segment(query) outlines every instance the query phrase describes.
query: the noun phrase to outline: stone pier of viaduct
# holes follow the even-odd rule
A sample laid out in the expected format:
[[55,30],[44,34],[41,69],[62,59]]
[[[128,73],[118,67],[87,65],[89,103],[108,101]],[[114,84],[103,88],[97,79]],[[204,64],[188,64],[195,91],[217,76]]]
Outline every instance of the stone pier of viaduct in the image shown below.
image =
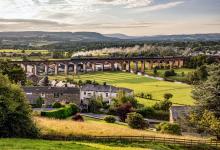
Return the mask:
[[61,73],[66,75],[71,74],[79,74],[77,73],[82,72],[87,73],[85,72],[106,71],[104,70],[113,71],[118,70],[136,73],[140,72],[144,74],[146,69],[153,69],[154,67],[161,68],[179,68],[183,67],[184,63],[185,60],[186,62],[186,57],[141,57],[119,58],[93,58],[95,57],[90,58],[86,57],[87,58],[74,58],[67,60],[61,60],[29,61],[13,61],[11,62],[17,64],[21,65],[23,69],[27,72],[28,72],[28,68],[31,68],[29,72],[34,74],[37,75],[41,73],[42,74],[52,74],[56,75],[61,74]]

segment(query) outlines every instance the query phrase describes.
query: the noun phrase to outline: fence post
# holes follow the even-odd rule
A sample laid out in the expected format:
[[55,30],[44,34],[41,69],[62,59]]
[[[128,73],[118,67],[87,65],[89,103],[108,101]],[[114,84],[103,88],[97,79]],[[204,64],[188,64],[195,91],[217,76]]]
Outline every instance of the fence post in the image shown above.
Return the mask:
[[164,138],[164,146],[165,144],[165,136]]
[[144,138],[145,138],[143,135],[143,141],[144,143]]

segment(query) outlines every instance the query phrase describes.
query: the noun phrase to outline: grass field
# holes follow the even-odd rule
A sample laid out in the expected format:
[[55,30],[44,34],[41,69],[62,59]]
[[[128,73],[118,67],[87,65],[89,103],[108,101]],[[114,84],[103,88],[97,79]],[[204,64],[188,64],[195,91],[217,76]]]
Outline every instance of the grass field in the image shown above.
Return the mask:
[[[174,71],[175,71],[177,75],[175,76],[166,77],[169,79],[180,81],[183,81],[187,79],[188,72],[189,73],[195,71],[195,69],[181,68],[179,69],[174,69]],[[157,71],[157,75],[155,76],[164,77],[165,70],[166,71],[170,69],[158,69]],[[146,73],[149,75],[154,76],[153,70],[146,70]]]
[[107,84],[110,84],[116,86],[129,88],[134,90],[136,92],[134,93],[142,92],[151,93],[153,97],[156,100],[137,99],[143,104],[148,105],[152,105],[159,100],[163,100],[163,97],[164,93],[172,93],[174,96],[171,100],[173,103],[183,105],[193,105],[194,101],[191,97],[191,86],[186,84],[175,83],[163,81],[155,80],[157,79],[152,79],[142,76],[134,74],[122,72],[96,72],[94,73],[89,73],[81,75],[75,76],[51,76],[50,79],[53,79],[64,80],[68,77],[73,79],[76,80],[94,80],[100,83],[107,82]]
[[[22,53],[22,50],[17,49],[19,50],[9,49],[0,49],[0,52],[7,53],[19,53],[17,54]],[[25,53],[28,54],[33,53],[31,52],[39,53],[40,52],[42,54],[47,54],[50,52],[47,50],[25,50]]]
[[52,119],[40,117],[36,117],[34,118],[38,127],[40,128],[43,135],[63,135],[67,136],[71,135],[86,136],[134,136],[155,136],[164,137],[175,138],[196,139],[202,139],[201,137],[191,136],[186,135],[180,136],[165,134],[148,130],[137,130],[129,128],[127,125],[114,124],[103,122],[105,121],[90,120],[86,120],[83,122],[77,122],[70,120],[62,120]]
[[62,141],[53,141],[24,139],[0,139],[0,149],[5,150],[173,150],[171,149],[179,150],[183,150],[183,148],[177,146],[173,146],[169,145],[169,146],[161,144],[148,142],[142,143],[123,143],[117,142],[111,143],[113,142],[105,143],[84,142],[74,142],[68,141],[70,142]]

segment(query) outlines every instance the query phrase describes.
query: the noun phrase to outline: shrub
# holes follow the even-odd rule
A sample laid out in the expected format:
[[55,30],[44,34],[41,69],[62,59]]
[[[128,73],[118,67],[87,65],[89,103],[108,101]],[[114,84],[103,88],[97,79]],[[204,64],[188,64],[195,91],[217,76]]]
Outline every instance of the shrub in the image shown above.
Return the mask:
[[169,119],[169,112],[160,110],[156,110],[150,107],[142,107],[144,108],[137,109],[136,112],[140,114],[145,118],[151,119],[164,120],[168,121]]
[[107,122],[110,123],[115,123],[116,119],[114,116],[107,116],[103,119]]
[[139,109],[138,109],[135,111],[143,116],[143,117],[148,118],[150,117],[148,116],[154,116],[155,112],[155,110],[153,108],[149,107],[144,107]]
[[144,129],[149,126],[149,125],[144,119],[142,115],[135,112],[133,113],[129,113],[126,121],[128,122],[129,127],[130,127],[134,129]]
[[41,108],[44,103],[44,99],[42,97],[38,97],[36,101],[36,106],[35,104],[36,108]]
[[171,99],[173,96],[173,94],[169,93],[165,93],[164,95],[164,99],[167,100]]
[[155,104],[154,104],[153,108],[156,110],[159,110],[168,111],[171,106],[172,106],[172,102],[166,99],[166,100],[161,101]]
[[164,72],[164,77],[175,76],[177,75],[173,69],[169,70]]
[[74,115],[77,114],[80,110],[80,109],[76,104],[72,103],[70,103],[69,106],[71,107],[72,111],[73,116]]
[[60,102],[56,102],[52,104],[52,108],[60,108],[64,106],[60,103]]
[[160,124],[156,126],[156,130],[161,132],[162,133],[166,133],[170,134],[181,135],[181,128],[178,124],[165,122],[164,122],[160,123]]
[[84,120],[84,118],[78,113],[76,114],[72,117],[72,120],[80,122],[83,122]]
[[43,116],[51,118],[64,119],[72,115],[74,115],[75,112],[73,111],[74,109],[73,110],[72,105],[68,105],[66,106],[55,110],[49,111],[43,111],[41,112],[41,116]]
[[144,94],[144,98],[147,99],[153,100],[152,99],[152,94],[151,94],[147,93],[149,94]]
[[96,99],[95,97],[93,98],[89,101],[89,105],[88,106],[89,112],[98,113],[100,108],[104,107],[103,106],[102,100],[101,97],[97,97]]

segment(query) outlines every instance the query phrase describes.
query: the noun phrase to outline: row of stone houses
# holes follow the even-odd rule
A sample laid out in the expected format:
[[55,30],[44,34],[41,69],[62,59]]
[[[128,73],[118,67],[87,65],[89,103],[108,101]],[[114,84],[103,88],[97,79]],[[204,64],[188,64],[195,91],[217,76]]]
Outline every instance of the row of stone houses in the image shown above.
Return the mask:
[[108,85],[98,85],[86,84],[88,85],[84,85],[81,87],[53,87],[49,86],[47,87],[45,86],[23,87],[25,93],[28,99],[30,104],[36,104],[36,100],[41,96],[44,100],[45,105],[50,105],[56,102],[70,103],[72,102],[77,104],[78,105],[82,104],[82,103],[87,105],[89,100],[94,97],[101,96],[102,96],[104,102],[111,103],[112,98],[116,98],[118,93],[122,91],[123,92],[124,92],[126,96],[132,96],[133,94],[133,90],[125,88],[120,88]]

